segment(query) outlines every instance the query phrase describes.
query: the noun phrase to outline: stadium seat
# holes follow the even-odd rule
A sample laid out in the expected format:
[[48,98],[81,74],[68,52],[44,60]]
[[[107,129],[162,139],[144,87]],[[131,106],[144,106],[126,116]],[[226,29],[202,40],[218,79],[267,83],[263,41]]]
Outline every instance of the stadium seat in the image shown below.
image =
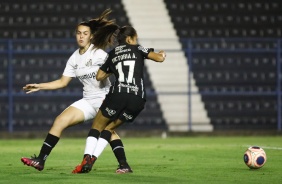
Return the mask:
[[[279,20],[281,23],[281,2],[277,1],[264,2],[260,1],[244,2],[227,2],[223,0],[212,2],[205,0],[196,2],[186,1],[181,1],[165,0],[168,9],[175,27],[180,37],[204,37],[202,36],[216,37],[277,37],[281,36],[281,30],[279,27]],[[209,31],[202,32],[202,28],[205,28]]]

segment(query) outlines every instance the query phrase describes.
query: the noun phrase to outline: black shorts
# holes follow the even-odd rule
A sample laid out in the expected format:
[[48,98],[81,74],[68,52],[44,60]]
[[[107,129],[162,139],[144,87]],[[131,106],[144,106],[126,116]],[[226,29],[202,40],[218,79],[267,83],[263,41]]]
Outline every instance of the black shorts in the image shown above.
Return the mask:
[[115,93],[113,94],[108,94],[102,104],[100,108],[101,111],[104,116],[112,120],[113,121],[117,119],[119,119],[123,121],[124,122],[132,122],[144,108],[145,104],[146,101],[140,97],[132,94],[122,93]]

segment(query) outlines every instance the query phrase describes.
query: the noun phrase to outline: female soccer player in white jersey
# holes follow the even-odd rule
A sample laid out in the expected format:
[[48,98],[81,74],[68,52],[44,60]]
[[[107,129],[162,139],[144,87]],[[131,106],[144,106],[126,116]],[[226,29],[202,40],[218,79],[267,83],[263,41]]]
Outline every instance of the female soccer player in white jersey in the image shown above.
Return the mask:
[[[118,29],[119,32],[117,38],[119,45],[109,52],[109,56],[104,64],[100,68],[96,76],[97,80],[102,81],[111,74],[114,74],[116,79],[114,84],[112,85],[108,94],[102,104],[96,116],[92,125],[92,128],[89,132],[86,142],[86,146],[84,154],[91,154],[95,148],[99,143],[98,139],[101,137],[110,142],[110,137],[104,137],[105,134],[111,135],[114,131],[114,130],[125,122],[132,122],[144,108],[146,97],[143,76],[144,58],[150,59],[157,62],[163,62],[166,56],[165,52],[161,51],[157,53],[151,48],[145,48],[137,44],[137,34],[134,28],[130,26],[126,26]],[[116,172],[119,173],[127,173],[132,171],[126,163],[122,163]],[[81,170],[86,172],[90,168],[84,158],[82,162],[79,166]],[[103,29],[98,30],[95,36],[96,38],[105,37]]]
[[[104,63],[107,53],[98,47],[104,47],[109,45],[109,40],[98,40],[104,43],[97,43],[96,47],[91,43],[96,39],[92,37],[96,31],[103,27],[114,24],[113,20],[106,19],[111,12],[112,11],[108,9],[103,12],[99,18],[93,19],[87,22],[79,23],[76,29],[76,40],[79,48],[72,54],[67,63],[65,69],[61,78],[51,82],[35,84],[28,84],[22,88],[27,92],[25,93],[32,93],[41,90],[53,90],[66,87],[72,79],[72,78],[77,77],[83,85],[83,98],[73,103],[60,114],[55,120],[42,146],[38,157],[35,156],[30,158],[23,157],[21,160],[24,164],[35,168],[40,171],[44,169],[45,162],[48,156],[59,140],[60,137],[63,130],[69,127],[85,121],[93,119],[96,115],[101,104],[109,90],[110,84],[109,80],[97,81],[95,77],[100,66]],[[123,145],[118,135],[114,131],[112,135],[108,135],[111,140],[110,144],[116,157],[119,162],[126,162],[125,151],[124,153]],[[87,162],[92,166],[94,162],[104,149],[104,147],[100,148],[98,147],[95,152],[91,153],[91,157],[87,157]],[[102,137],[98,142],[106,142]],[[104,143],[102,146],[106,146]]]

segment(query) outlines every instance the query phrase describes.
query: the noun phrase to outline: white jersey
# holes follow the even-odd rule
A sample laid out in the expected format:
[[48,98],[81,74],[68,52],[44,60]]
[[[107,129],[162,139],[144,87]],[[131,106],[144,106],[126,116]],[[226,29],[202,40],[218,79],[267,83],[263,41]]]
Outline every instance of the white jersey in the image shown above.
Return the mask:
[[100,67],[105,61],[107,57],[107,53],[104,51],[100,49],[93,49],[94,45],[91,44],[87,51],[83,54],[79,54],[79,49],[78,49],[72,54],[67,63],[64,71],[63,74],[65,76],[78,78],[83,85],[83,97],[87,100],[92,100],[96,98],[104,98],[107,93],[108,93],[110,85],[110,82],[108,78],[100,82],[96,80],[96,76],[97,72]]

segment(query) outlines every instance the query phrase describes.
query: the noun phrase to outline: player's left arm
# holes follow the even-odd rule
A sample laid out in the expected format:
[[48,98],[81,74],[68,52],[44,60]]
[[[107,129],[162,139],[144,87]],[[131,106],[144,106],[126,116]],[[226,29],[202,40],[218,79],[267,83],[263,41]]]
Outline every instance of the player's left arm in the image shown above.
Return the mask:
[[164,61],[166,57],[166,53],[162,50],[157,53],[153,51],[149,52],[148,57],[147,55],[148,59],[150,59],[157,62],[162,62]]

